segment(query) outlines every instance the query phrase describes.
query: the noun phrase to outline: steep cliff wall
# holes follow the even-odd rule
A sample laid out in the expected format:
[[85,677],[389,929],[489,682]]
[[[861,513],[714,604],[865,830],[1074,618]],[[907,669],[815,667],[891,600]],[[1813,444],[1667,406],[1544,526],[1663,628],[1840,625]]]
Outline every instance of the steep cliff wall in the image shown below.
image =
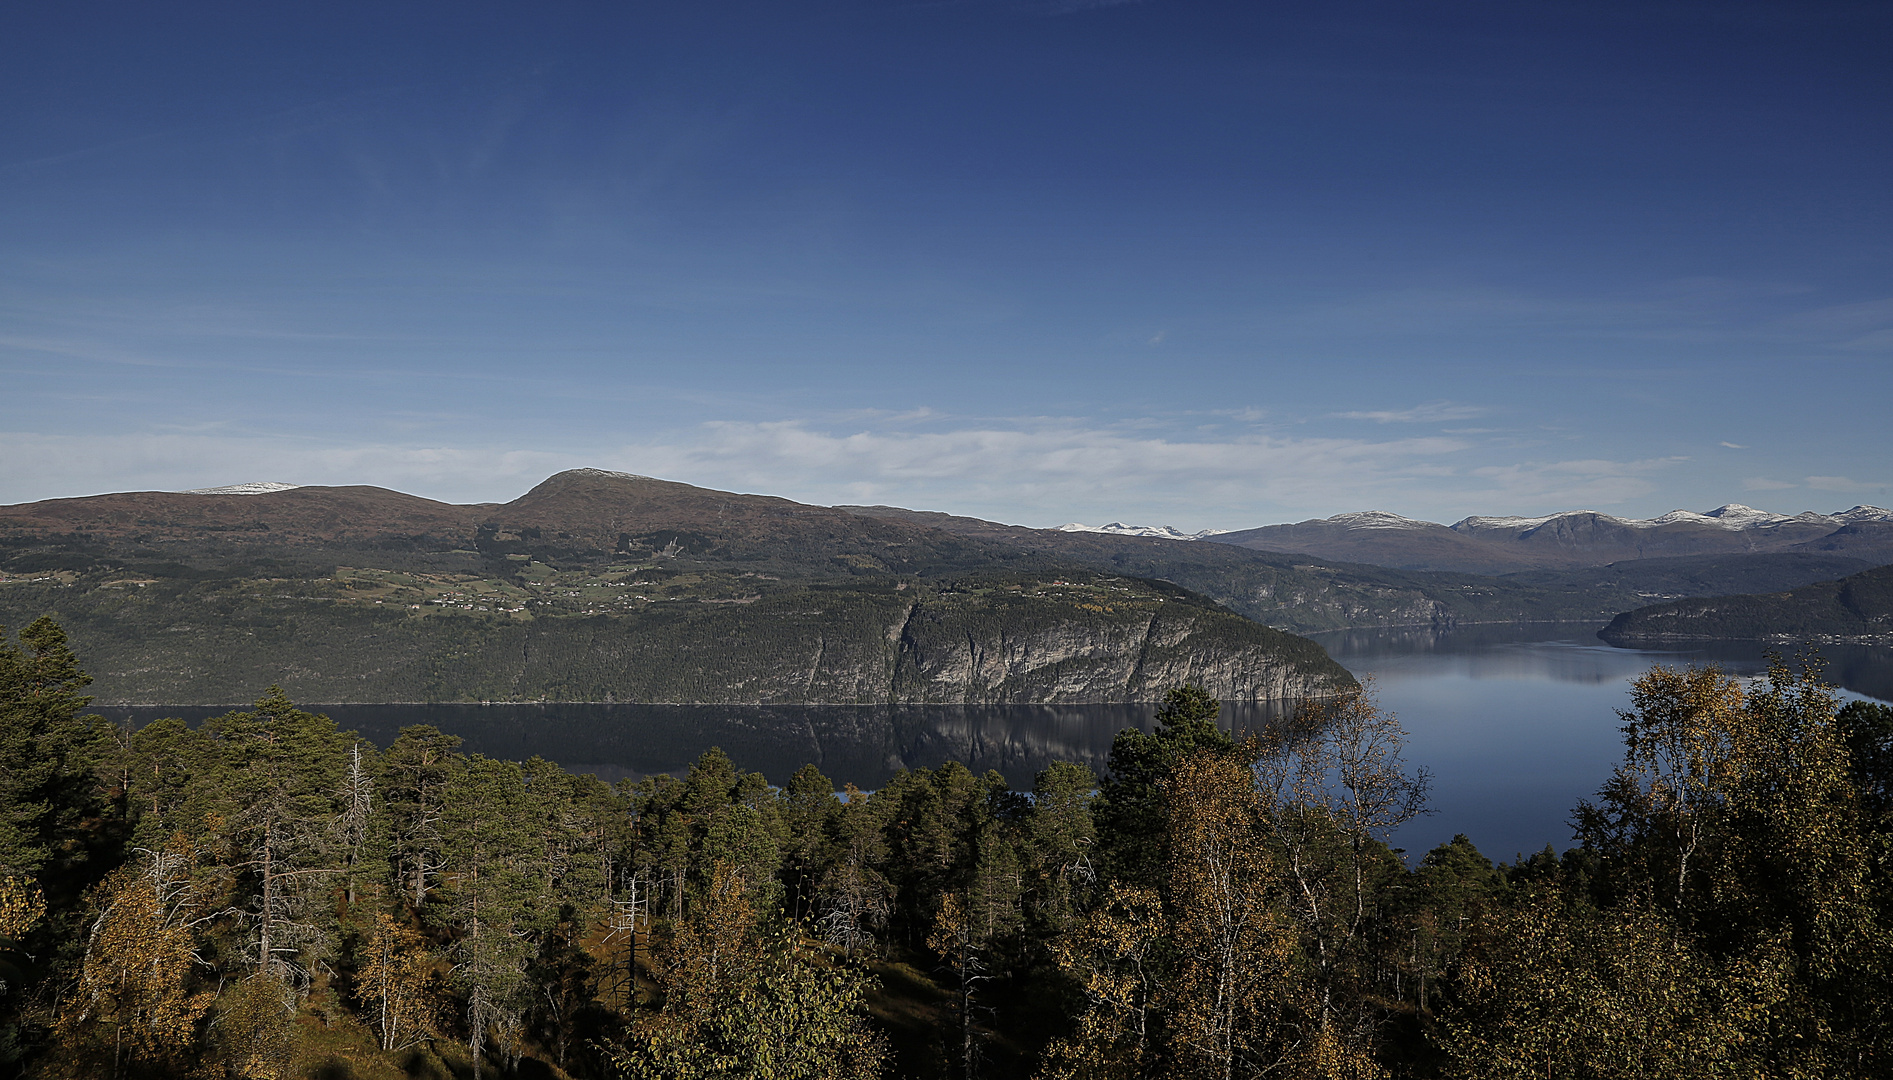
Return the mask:
[[1353,682],[1314,642],[1259,625],[1177,589],[1128,579],[1001,583],[972,588],[872,587],[795,589],[743,603],[663,601],[612,614],[531,616],[486,605],[469,611],[423,613],[350,597],[339,585],[332,600],[305,582],[292,592],[159,581],[93,588],[49,580],[0,588],[0,621],[17,626],[44,612],[60,620],[97,680],[91,689],[101,703],[234,704],[251,700],[273,682],[299,700],[316,702],[587,701],[706,703],[1068,703],[1153,701],[1183,682],[1197,682],[1220,698],[1254,703],[1323,694]]

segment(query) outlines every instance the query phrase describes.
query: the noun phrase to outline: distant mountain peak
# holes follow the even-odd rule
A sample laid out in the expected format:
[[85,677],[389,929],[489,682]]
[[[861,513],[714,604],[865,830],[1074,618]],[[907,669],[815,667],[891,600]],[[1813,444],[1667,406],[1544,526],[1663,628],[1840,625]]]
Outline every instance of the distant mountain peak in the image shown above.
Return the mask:
[[1369,510],[1332,515],[1326,521],[1355,528],[1422,528],[1435,525],[1435,523],[1410,518],[1390,512],[1375,510]]
[[237,484],[200,489],[186,490],[180,494],[212,495],[259,495],[298,489],[301,485],[276,482],[247,482]]
[[616,479],[635,480],[641,481],[652,480],[657,478],[644,475],[621,471],[609,470],[587,467],[566,470],[560,474],[554,475],[574,475],[607,477]]
[[1893,510],[1871,505],[1856,505],[1848,510],[1832,516],[1844,522],[1850,523],[1862,521],[1893,521]]
[[1194,533],[1186,533],[1171,526],[1153,526],[1131,525],[1116,521],[1100,526],[1092,526],[1074,522],[1058,526],[1055,531],[1097,533],[1124,536],[1150,537],[1186,541],[1191,541],[1222,534],[1228,530],[1207,529]]
[[1535,517],[1497,516],[1471,516],[1453,524],[1450,528],[1463,533],[1500,530],[1522,533],[1561,519],[1592,518],[1605,524],[1637,529],[1647,529],[1680,524],[1694,524],[1735,531],[1764,528],[1790,522],[1834,526],[1864,521],[1893,521],[1893,511],[1873,506],[1857,506],[1849,510],[1832,514],[1821,514],[1810,511],[1789,515],[1762,510],[1739,503],[1727,503],[1703,513],[1677,509],[1653,518],[1629,519],[1590,510],[1568,511]]

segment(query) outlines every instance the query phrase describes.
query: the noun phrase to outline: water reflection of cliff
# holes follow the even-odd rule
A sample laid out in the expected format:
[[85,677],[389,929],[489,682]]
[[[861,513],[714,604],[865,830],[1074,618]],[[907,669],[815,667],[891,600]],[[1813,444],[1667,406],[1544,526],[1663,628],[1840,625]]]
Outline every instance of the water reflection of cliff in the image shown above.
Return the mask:
[[[1749,675],[1765,671],[1771,651],[1795,660],[1801,648],[1748,641],[1691,642],[1672,650],[1628,649],[1610,646],[1595,637],[1593,624],[1482,624],[1438,632],[1425,628],[1340,631],[1313,635],[1337,660],[1358,674],[1370,671],[1383,682],[1403,678],[1434,678],[1448,674],[1474,679],[1502,679],[1597,684],[1633,677],[1657,663],[1678,666],[1715,664],[1734,674]],[[1893,649],[1853,645],[1819,645],[1811,650],[1826,665],[1825,678],[1833,685],[1869,697],[1893,701]]]
[[[838,784],[850,782],[869,790],[902,768],[934,767],[953,759],[978,772],[997,769],[1016,787],[1029,787],[1036,772],[1057,760],[1079,761],[1102,771],[1115,733],[1126,727],[1151,727],[1153,705],[974,706],[663,706],[615,704],[510,704],[308,705],[385,748],[405,725],[430,724],[464,739],[463,750],[517,761],[537,754],[576,772],[590,772],[608,780],[683,770],[708,747],[720,746],[740,768],[759,771],[778,784],[803,764],[813,763]],[[113,719],[141,725],[163,716],[179,716],[194,723],[226,710],[200,707],[118,707],[98,710]],[[1223,724],[1238,728],[1257,728],[1281,714],[1283,707],[1224,705]]]

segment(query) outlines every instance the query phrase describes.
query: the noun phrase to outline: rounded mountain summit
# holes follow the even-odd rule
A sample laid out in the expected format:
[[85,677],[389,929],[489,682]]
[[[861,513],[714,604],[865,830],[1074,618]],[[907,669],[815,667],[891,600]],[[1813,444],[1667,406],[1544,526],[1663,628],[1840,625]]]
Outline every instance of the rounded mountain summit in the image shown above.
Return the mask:
[[274,683],[307,702],[566,701],[713,703],[1068,703],[1157,701],[1172,687],[1193,682],[1219,698],[1253,703],[1331,694],[1355,683],[1315,642],[1257,623],[1191,590],[1035,537],[965,535],[916,519],[706,489],[623,473],[584,469],[559,473],[508,504],[451,505],[378,488],[249,484],[191,492],[123,493],[0,507],[0,620],[15,626],[50,613],[90,659],[101,703],[239,704]]

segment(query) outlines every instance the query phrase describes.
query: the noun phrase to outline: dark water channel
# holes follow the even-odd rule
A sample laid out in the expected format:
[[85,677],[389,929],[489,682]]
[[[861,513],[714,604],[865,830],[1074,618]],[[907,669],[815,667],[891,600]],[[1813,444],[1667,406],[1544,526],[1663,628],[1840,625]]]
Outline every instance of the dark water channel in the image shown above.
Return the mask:
[[[1433,813],[1406,825],[1394,841],[1416,855],[1465,832],[1486,855],[1502,861],[1552,845],[1561,851],[1573,842],[1567,822],[1578,800],[1593,796],[1622,756],[1621,725],[1614,711],[1628,706],[1629,684],[1656,663],[1677,666],[1715,664],[1735,675],[1753,675],[1767,670],[1767,647],[1751,642],[1718,642],[1684,650],[1653,651],[1612,648],[1596,638],[1592,625],[1476,626],[1448,634],[1404,630],[1336,633],[1316,637],[1358,677],[1371,678],[1382,706],[1395,712],[1409,736],[1407,760],[1433,774]],[[1827,678],[1847,696],[1893,700],[1893,650],[1830,646],[1819,650],[1827,663]]]
[[[720,706],[550,703],[546,704],[498,704],[306,705],[385,748],[405,725],[428,724],[463,738],[463,750],[516,761],[538,754],[576,772],[589,772],[609,781],[667,772],[680,775],[706,748],[720,746],[741,769],[758,771],[779,784],[805,763],[814,763],[837,784],[851,783],[870,791],[899,770],[958,761],[977,772],[996,769],[1016,787],[1029,788],[1037,772],[1057,760],[1083,762],[1103,771],[1114,734],[1125,727],[1152,727],[1154,705],[987,706]],[[229,711],[224,707],[99,707],[100,714],[138,726],[161,717],[177,716],[193,722]],[[1279,709],[1225,705],[1221,719],[1226,727],[1257,727],[1280,715]]]
[[[1450,634],[1412,631],[1346,632],[1319,638],[1343,665],[1373,682],[1381,705],[1395,712],[1409,733],[1408,762],[1433,774],[1433,813],[1404,827],[1394,842],[1417,854],[1463,831],[1488,855],[1500,860],[1572,840],[1565,822],[1577,800],[1595,792],[1621,754],[1616,709],[1627,705],[1628,684],[1654,663],[1717,663],[1740,675],[1765,670],[1765,648],[1740,642],[1671,653],[1618,649],[1599,642],[1588,625],[1476,627]],[[1102,771],[1116,731],[1152,725],[1153,706],[669,706],[614,704],[308,705],[383,747],[406,725],[429,724],[464,738],[464,750],[512,760],[541,755],[569,769],[611,780],[682,770],[709,746],[721,746],[743,769],[758,770],[777,783],[811,761],[834,781],[872,790],[898,770],[958,760],[976,771],[998,770],[1016,787],[1029,787],[1036,772],[1057,759],[1084,762]],[[1828,647],[1829,678],[1851,695],[1893,700],[1893,650]],[[227,711],[221,707],[100,707],[107,716],[139,725],[167,715],[194,721]],[[1224,725],[1256,729],[1279,716],[1279,709],[1224,707]]]

